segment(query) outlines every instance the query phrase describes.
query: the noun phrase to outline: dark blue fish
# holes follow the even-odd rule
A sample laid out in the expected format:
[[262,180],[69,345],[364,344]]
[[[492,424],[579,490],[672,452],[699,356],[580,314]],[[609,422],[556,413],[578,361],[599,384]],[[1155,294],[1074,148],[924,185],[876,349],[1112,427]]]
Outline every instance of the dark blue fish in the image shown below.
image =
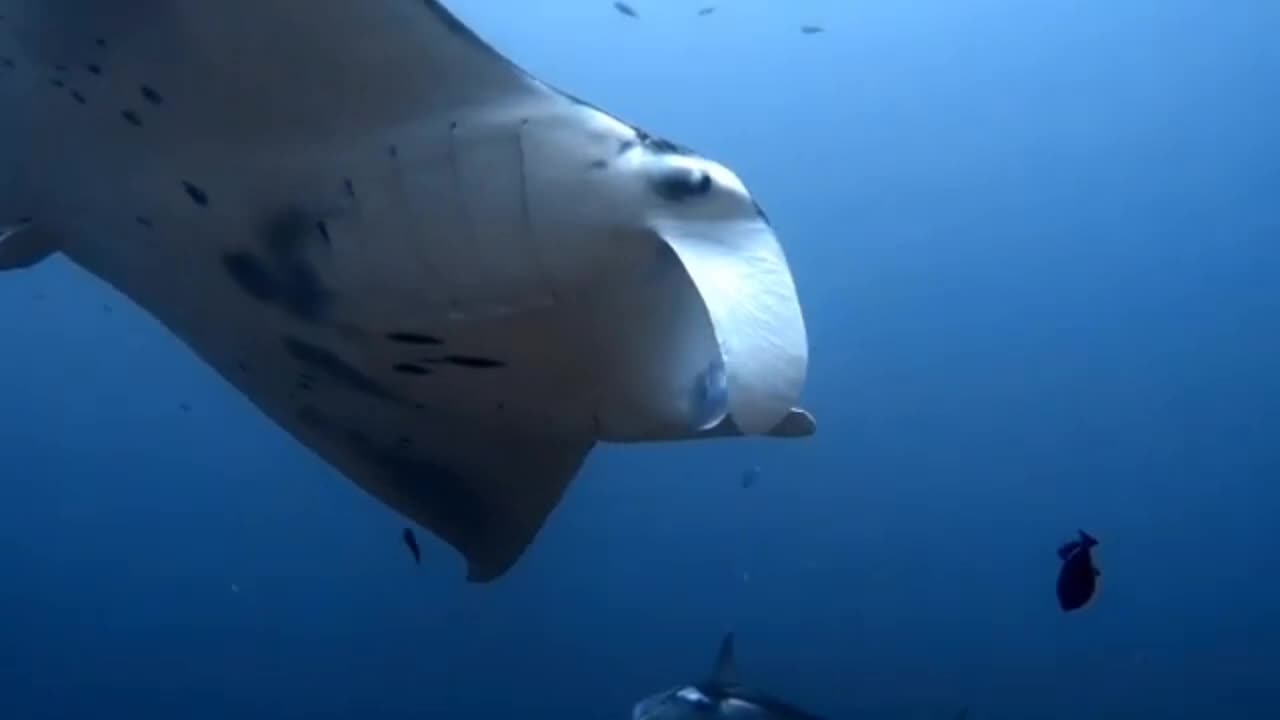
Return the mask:
[[824,32],[824,28],[820,26],[812,25],[806,25],[801,27],[801,33],[809,35],[816,34]]
[[700,9],[697,14],[700,16],[706,16],[711,14],[717,9],[713,6],[708,6]]
[[420,564],[421,556],[421,551],[413,531],[409,528],[404,528],[402,536],[404,542],[409,549],[413,556],[416,564]]
[[1061,609],[1065,612],[1077,610],[1085,606],[1092,598],[1095,592],[1100,571],[1094,566],[1091,551],[1099,542],[1094,538],[1080,529],[1079,539],[1067,542],[1058,549],[1058,555],[1063,563],[1057,580],[1057,595]]
[[623,2],[614,2],[613,5],[616,10],[620,13],[630,17],[638,17],[637,12],[629,5]]
[[761,469],[756,465],[744,471],[740,480],[741,487],[745,489],[753,487],[761,479],[763,474]]

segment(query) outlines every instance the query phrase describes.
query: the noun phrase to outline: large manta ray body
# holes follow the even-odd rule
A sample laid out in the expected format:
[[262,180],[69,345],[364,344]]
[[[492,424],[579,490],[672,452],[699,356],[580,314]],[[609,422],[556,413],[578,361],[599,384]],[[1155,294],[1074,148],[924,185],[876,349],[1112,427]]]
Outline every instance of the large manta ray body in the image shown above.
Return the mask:
[[489,47],[439,3],[427,0],[0,0],[0,270],[26,268],[57,252],[113,286],[149,312],[273,420],[370,493],[436,534],[465,555],[471,581],[490,581],[508,570],[528,546],[595,444],[741,435],[804,436],[814,432],[813,419],[797,406],[807,367],[807,339],[794,284],[770,223],[736,175],[716,162],[637,129],[532,77]]

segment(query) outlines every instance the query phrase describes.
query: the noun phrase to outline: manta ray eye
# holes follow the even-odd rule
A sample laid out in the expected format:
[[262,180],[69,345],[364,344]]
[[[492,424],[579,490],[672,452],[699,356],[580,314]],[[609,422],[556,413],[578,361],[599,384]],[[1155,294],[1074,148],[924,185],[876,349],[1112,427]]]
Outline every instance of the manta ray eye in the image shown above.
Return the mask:
[[679,167],[665,170],[658,175],[653,183],[654,191],[665,200],[676,202],[680,202],[709,193],[713,184],[710,174],[704,170]]

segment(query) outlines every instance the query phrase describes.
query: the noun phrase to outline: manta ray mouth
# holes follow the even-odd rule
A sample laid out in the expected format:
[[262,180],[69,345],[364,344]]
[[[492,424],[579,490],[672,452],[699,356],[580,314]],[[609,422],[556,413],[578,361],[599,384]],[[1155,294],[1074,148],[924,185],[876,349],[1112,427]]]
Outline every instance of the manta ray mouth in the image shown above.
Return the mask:
[[660,222],[653,228],[677,256],[702,300],[720,353],[695,380],[691,400],[691,420],[700,431],[716,424],[728,416],[745,435],[769,434],[798,404],[807,373],[808,347],[806,330],[793,278],[779,242],[771,228],[761,220],[733,222]]

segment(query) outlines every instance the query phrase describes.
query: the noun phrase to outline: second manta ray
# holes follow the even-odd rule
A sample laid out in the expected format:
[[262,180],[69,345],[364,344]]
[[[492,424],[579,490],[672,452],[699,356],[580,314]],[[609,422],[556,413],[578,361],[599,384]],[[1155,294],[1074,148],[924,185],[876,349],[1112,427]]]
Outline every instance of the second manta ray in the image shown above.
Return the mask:
[[793,279],[771,223],[735,173],[687,148],[646,132],[533,77],[502,56],[436,0],[0,0],[0,271],[30,267],[57,253],[114,287],[152,315],[270,418],[366,491],[449,543],[464,556],[471,581],[491,581],[509,570],[533,540],[595,444],[741,436],[801,437],[814,433],[814,419],[798,405],[807,370],[807,336]]
[[736,664],[734,634],[729,632],[723,639],[711,675],[701,683],[682,685],[641,700],[633,707],[632,720],[822,720],[815,715],[740,682]]

